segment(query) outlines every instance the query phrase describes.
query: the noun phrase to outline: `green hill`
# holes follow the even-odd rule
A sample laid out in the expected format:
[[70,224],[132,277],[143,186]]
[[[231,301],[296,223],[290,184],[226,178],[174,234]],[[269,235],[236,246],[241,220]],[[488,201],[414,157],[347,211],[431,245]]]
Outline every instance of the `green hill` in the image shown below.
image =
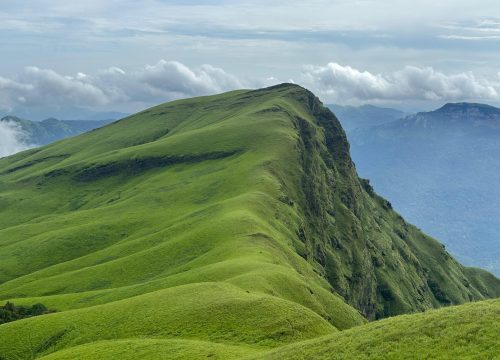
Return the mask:
[[0,300],[28,306],[39,302],[58,312],[0,325],[0,356],[6,359],[47,358],[116,358],[127,352],[143,358],[207,357],[232,358],[339,332],[377,318],[499,296],[500,281],[485,271],[461,267],[439,243],[405,222],[386,201],[374,194],[368,182],[357,177],[344,132],[333,114],[308,91],[295,85],[285,84],[271,88],[177,101],[152,108],[94,131],[38,149],[29,150],[0,160]]
[[266,354],[259,354],[257,359],[403,359],[498,359],[500,352],[500,344],[497,337],[500,332],[500,300],[491,300],[481,302],[450,307],[418,314],[400,316],[375,322],[331,335],[283,347]]

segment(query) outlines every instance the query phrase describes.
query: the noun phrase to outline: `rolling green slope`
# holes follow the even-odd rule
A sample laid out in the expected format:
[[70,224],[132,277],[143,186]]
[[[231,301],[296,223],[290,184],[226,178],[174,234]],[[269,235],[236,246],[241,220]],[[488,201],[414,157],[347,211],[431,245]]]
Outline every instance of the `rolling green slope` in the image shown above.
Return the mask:
[[491,300],[451,307],[417,314],[399,316],[357,327],[341,332],[281,347],[268,352],[250,348],[223,346],[215,344],[182,340],[136,340],[102,341],[57,352],[42,358],[48,360],[68,360],[76,358],[110,360],[118,357],[125,360],[141,358],[156,359],[176,359],[212,357],[223,359],[232,359],[241,358],[247,360],[258,359],[368,359],[495,359],[500,352],[500,346],[498,342],[500,307],[500,300]]
[[500,355],[500,346],[498,335],[500,331],[500,300],[490,300],[481,302],[450,307],[418,314],[404,315],[378,321],[335,334],[283,347],[266,354],[245,358],[272,359],[393,359],[497,359]]
[[391,210],[390,203],[374,194],[366,180],[358,180],[344,133],[334,115],[309,92],[297,86],[287,84],[260,90],[235,92],[163,104],[91,132],[0,160],[0,300],[29,305],[39,302],[60,312],[0,325],[0,356],[11,360],[45,356],[57,358],[91,358],[91,354],[107,353],[110,358],[130,349],[146,358],[163,358],[161,354],[230,358],[338,332],[364,323],[371,319],[499,296],[499,280],[484,271],[462,267],[437,242],[421,233]]

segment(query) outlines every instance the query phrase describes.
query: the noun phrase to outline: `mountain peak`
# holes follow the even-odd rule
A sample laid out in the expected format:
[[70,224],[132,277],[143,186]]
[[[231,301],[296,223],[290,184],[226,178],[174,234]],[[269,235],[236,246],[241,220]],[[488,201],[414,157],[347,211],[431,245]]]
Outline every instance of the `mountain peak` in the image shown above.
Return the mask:
[[315,97],[313,93],[309,90],[297,84],[291,83],[280,83],[282,84],[273,85],[268,87],[252,90],[255,94],[262,93],[274,93],[278,95],[284,92],[292,92],[296,94],[300,94],[301,93],[305,95],[309,98],[311,97]]
[[41,121],[42,124],[51,125],[56,125],[61,123],[61,121],[60,120],[53,117],[52,117],[45,119]]
[[420,112],[416,114],[410,115],[400,122],[407,127],[419,127],[440,128],[443,130],[451,130],[452,127],[456,129],[463,128],[471,125],[475,128],[479,129],[484,128],[491,128],[498,129],[500,125],[500,109],[490,105],[477,103],[458,102],[460,103],[448,103],[441,107],[435,110],[427,112]]
[[8,116],[5,116],[1,118],[0,117],[0,121],[7,122],[8,122],[12,121],[17,122],[21,121],[21,119],[15,116],[11,115],[6,115]]
[[294,83],[293,83],[286,82],[271,86],[264,88],[258,90],[275,90],[287,88],[294,88],[306,90],[305,88],[299,85]]
[[440,108],[434,111],[437,112],[444,112],[448,113],[451,112],[464,113],[473,111],[482,113],[487,114],[500,114],[500,109],[490,105],[478,103],[459,102],[457,103],[448,103],[444,105]]

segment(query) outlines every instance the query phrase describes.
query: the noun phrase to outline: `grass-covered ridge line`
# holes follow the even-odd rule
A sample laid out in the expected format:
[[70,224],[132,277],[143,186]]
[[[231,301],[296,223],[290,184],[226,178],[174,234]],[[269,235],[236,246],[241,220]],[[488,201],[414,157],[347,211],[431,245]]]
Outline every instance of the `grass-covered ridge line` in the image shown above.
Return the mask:
[[338,121],[311,93],[298,86],[287,84],[254,91],[240,91],[164,104],[80,136],[0,160],[0,300],[23,304],[42,303],[61,312],[0,326],[0,356],[9,359],[50,356],[82,357],[104,348],[111,354],[120,354],[122,344],[154,358],[153,346],[163,349],[173,346],[182,354],[192,344],[192,354],[211,348],[216,356],[243,355],[335,333],[364,323],[369,319],[498,296],[499,280],[480,270],[463,268],[435,241],[408,224],[389,208],[387,201],[374,194],[358,178],[349,155],[349,147]]
[[256,356],[250,356],[245,360],[256,359],[288,359],[292,360],[313,359],[415,359],[497,359],[500,352],[500,345],[498,341],[498,335],[500,331],[500,300],[491,300],[481,302],[449,307],[417,314],[399,316],[375,322],[331,335],[283,347],[266,354],[260,354]]

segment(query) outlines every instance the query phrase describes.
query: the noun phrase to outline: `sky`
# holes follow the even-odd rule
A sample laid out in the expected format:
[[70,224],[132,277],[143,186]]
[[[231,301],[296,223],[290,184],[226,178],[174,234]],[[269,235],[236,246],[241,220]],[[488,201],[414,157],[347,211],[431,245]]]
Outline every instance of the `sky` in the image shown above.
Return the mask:
[[112,112],[129,113],[173,99],[217,93],[239,88],[257,88],[284,82],[293,82],[304,86],[317,94],[323,102],[347,105],[372,104],[395,107],[406,111],[429,110],[447,102],[470,101],[500,105],[500,2],[488,0],[476,1],[337,0],[285,1],[235,1],[89,0],[76,2],[65,0],[0,0],[0,115],[13,114],[36,120],[52,116],[63,118],[105,117]]

